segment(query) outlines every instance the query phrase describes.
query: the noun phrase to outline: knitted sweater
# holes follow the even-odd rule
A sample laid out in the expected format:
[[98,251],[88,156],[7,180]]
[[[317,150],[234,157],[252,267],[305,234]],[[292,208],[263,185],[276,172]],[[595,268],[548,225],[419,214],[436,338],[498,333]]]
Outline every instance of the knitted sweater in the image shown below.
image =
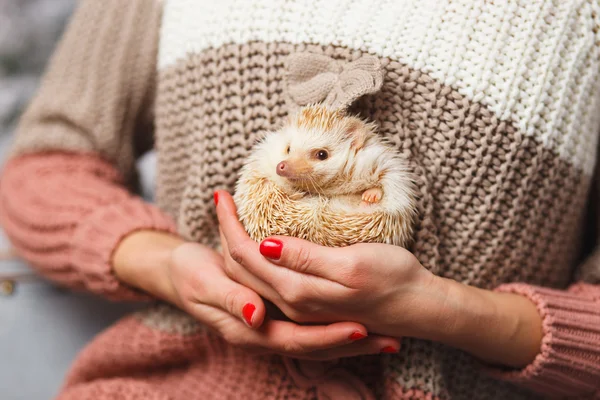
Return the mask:
[[[86,289],[117,300],[145,298],[116,279],[111,270],[111,256],[120,239],[139,228],[175,232],[190,240],[217,247],[218,235],[212,195],[215,188],[233,191],[237,174],[259,133],[279,125],[293,107],[341,93],[351,104],[352,110],[377,123],[379,130],[410,162],[418,178],[418,217],[411,251],[432,273],[483,288],[519,293],[535,302],[543,319],[544,336],[541,351],[533,363],[519,372],[487,368],[467,354],[440,344],[405,337],[400,354],[364,357],[309,365],[276,356],[254,357],[230,346],[184,314],[164,305],[128,317],[98,336],[79,356],[66,380],[59,399],[162,399],[220,398],[277,399],[352,398],[526,399],[552,395],[581,399],[600,395],[600,251],[581,262],[588,200],[596,163],[600,107],[600,6],[593,0],[450,1],[322,0],[299,1],[83,0],[57,49],[39,91],[22,118],[11,157],[3,171],[0,198],[1,221],[18,252],[48,278],[68,287]],[[157,205],[145,204],[135,193],[135,159],[153,146],[158,154]],[[373,87],[372,73],[359,62],[364,55],[377,56],[383,73],[381,87]]]

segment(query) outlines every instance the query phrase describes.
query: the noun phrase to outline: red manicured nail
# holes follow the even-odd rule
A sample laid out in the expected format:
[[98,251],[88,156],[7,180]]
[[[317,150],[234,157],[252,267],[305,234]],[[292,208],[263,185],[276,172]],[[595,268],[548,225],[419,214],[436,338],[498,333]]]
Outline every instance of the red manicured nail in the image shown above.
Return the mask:
[[265,257],[277,260],[281,257],[283,247],[283,243],[276,239],[266,239],[261,242],[259,250],[261,254]]
[[244,317],[244,318],[249,326],[252,326],[252,318],[256,308],[253,304],[249,303],[247,303],[243,308],[242,312]]
[[349,339],[354,341],[362,339],[367,337],[367,335],[361,334],[363,333],[356,331],[358,332],[353,332],[350,336],[349,334]]
[[379,350],[383,353],[398,353],[398,349],[392,346],[387,346]]
[[218,193],[216,190],[214,193],[214,201],[215,205],[218,205]]

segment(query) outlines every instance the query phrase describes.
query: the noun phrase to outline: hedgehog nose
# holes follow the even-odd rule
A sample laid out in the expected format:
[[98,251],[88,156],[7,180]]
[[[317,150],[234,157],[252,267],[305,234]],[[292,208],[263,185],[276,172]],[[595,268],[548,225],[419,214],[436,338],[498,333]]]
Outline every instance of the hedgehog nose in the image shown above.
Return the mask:
[[276,168],[276,172],[279,176],[283,176],[284,177],[288,175],[289,171],[289,167],[287,162],[285,161],[283,161],[279,163]]

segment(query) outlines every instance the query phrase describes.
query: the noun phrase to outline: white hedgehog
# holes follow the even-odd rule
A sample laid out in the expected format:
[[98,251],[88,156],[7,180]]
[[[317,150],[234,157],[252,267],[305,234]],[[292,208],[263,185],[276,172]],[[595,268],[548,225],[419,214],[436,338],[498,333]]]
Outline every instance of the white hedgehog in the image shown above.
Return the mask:
[[295,236],[324,246],[339,247],[362,242],[378,242],[406,246],[411,238],[415,207],[414,179],[406,160],[376,132],[376,127],[342,111],[334,111],[320,105],[309,105],[294,114],[280,130],[268,133],[257,143],[240,175],[234,197],[240,219],[250,236],[257,242],[271,235]]

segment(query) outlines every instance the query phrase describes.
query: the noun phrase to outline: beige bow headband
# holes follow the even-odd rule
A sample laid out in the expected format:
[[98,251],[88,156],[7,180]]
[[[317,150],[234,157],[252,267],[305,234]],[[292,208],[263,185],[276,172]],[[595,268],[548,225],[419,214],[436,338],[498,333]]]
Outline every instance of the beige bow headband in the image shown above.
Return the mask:
[[322,103],[334,109],[345,109],[361,96],[379,91],[382,85],[384,73],[379,59],[371,55],[365,55],[352,62],[339,61],[324,55],[306,52],[292,54],[286,59],[287,83],[287,94],[292,105],[297,107],[317,103]]

